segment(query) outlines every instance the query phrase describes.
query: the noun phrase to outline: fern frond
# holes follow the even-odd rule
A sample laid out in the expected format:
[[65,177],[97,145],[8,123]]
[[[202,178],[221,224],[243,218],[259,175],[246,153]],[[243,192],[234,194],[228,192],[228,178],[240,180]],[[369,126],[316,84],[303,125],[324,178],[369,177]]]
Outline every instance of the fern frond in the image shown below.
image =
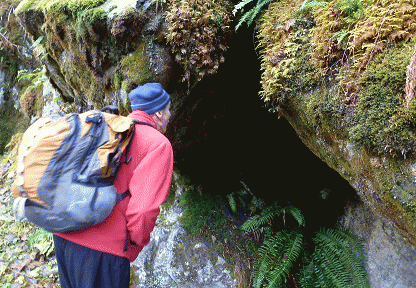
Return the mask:
[[286,232],[288,231],[282,231],[273,236],[267,237],[263,245],[259,250],[261,257],[259,261],[255,265],[254,275],[256,280],[255,287],[281,287],[286,281],[291,269],[298,258],[303,248],[302,234],[296,231]]
[[263,226],[271,221],[274,217],[279,215],[282,213],[283,209],[275,203],[274,205],[267,207],[259,214],[257,214],[251,217],[244,223],[240,227],[241,231],[249,232],[257,229]]
[[332,36],[332,38],[337,39],[338,43],[340,43],[345,39],[349,40],[347,39],[350,37],[351,33],[351,31],[347,30],[341,30],[337,32]]
[[317,274],[320,281],[318,284],[322,287],[368,287],[368,281],[366,277],[367,271],[365,249],[359,238],[346,229],[330,229],[324,230],[324,229],[319,232],[314,240],[316,247],[314,254],[312,255],[315,268]]
[[235,214],[237,211],[237,206],[234,195],[232,194],[228,195],[227,194],[228,201],[229,199],[229,204],[231,208],[231,209]]
[[316,287],[316,283],[318,283],[318,278],[313,262],[305,261],[302,262],[305,263],[309,263],[308,265],[304,265],[297,275],[296,280],[297,278],[297,282],[299,285],[299,287],[308,288]]
[[242,9],[244,6],[253,1],[255,0],[244,0],[238,3],[238,4],[234,6],[234,8],[232,12],[235,17],[235,13],[236,14],[238,10]]
[[317,7],[319,6],[324,7],[328,4],[324,2],[320,2],[315,0],[305,0],[299,10],[302,11],[311,8]]
[[[235,30],[236,30],[245,22],[247,22],[247,26],[250,26],[254,20],[258,17],[264,6],[268,5],[273,0],[258,0],[258,1],[255,7],[254,7],[243,15],[236,26]],[[248,1],[247,3],[242,6],[242,7],[252,1],[245,0],[241,2],[244,2]],[[238,5],[243,3],[240,2]]]
[[299,209],[292,206],[288,206],[282,209],[287,213],[291,214],[296,220],[298,222],[299,226],[305,226],[305,222],[304,217],[300,210]]
[[340,263],[339,259],[336,254],[328,253],[330,251],[323,251],[319,250],[314,256],[313,258],[315,273],[317,275],[318,281],[317,286],[324,288],[328,287],[329,288],[350,288],[348,280],[342,268],[342,264]]
[[258,4],[250,11],[251,13],[250,18],[247,24],[248,24],[249,27],[255,19],[257,17],[258,17],[260,12],[263,8],[265,6],[269,4],[270,4],[271,0],[260,0],[256,3]]

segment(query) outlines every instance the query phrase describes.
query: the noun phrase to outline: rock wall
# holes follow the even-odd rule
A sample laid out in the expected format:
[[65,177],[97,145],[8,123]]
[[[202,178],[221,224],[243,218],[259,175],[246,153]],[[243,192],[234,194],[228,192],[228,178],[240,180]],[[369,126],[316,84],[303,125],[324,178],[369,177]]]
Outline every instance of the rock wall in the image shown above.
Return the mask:
[[[375,215],[376,223],[367,236],[370,254],[374,256],[370,273],[374,288],[381,281],[377,275],[391,275],[379,263],[378,254],[389,258],[408,259],[403,262],[413,266],[412,244],[416,244],[416,175],[414,122],[416,107],[413,101],[415,72],[415,1],[337,1],[327,1],[323,4],[317,1],[274,1],[257,27],[261,50],[256,50],[251,37],[250,50],[261,63],[261,86],[245,87],[260,67],[250,66],[248,57],[237,55],[239,46],[232,51],[234,57],[228,57],[224,46],[207,55],[211,48],[226,44],[212,39],[227,40],[227,31],[223,27],[229,17],[223,10],[193,1],[213,14],[193,13],[188,1],[182,6],[167,6],[158,1],[91,1],[91,6],[84,6],[75,1],[56,1],[47,6],[44,1],[24,0],[14,12],[31,41],[36,44],[32,49],[49,80],[37,94],[26,94],[23,98],[29,100],[24,112],[33,117],[56,110],[56,101],[63,101],[64,112],[79,111],[111,103],[119,106],[123,114],[128,112],[127,92],[135,86],[150,81],[161,81],[174,99],[172,122],[168,135],[174,145],[177,164],[201,173],[211,171],[203,181],[212,192],[218,187],[213,179],[233,179],[233,184],[221,187],[221,192],[232,192],[245,174],[270,185],[257,185],[272,199],[276,197],[287,199],[294,189],[304,203],[315,197],[296,182],[309,183],[325,175],[313,175],[298,158],[290,157],[285,147],[280,151],[271,136],[281,136],[277,141],[289,141],[276,127],[275,121],[278,115],[285,118],[305,145],[317,156],[346,180],[369,208],[368,215]],[[206,46],[178,32],[183,29],[193,36],[204,39],[197,28],[213,22],[216,29],[203,30],[211,37]],[[160,270],[159,279],[175,274],[178,281],[188,281],[186,274],[177,274],[176,267],[169,267],[168,272]],[[262,103],[259,99],[246,101],[245,97],[257,97],[258,90],[269,109],[277,114],[259,117],[266,109],[259,110]],[[293,169],[296,180],[282,187],[281,170]],[[385,285],[412,285],[413,273],[408,273],[409,279],[398,277]],[[153,241],[155,249],[181,233],[163,234],[158,227],[159,239],[166,237],[166,242]],[[0,75],[9,86],[7,94],[11,95],[16,82]],[[382,242],[394,247],[387,252],[375,248]],[[397,253],[397,244],[409,247],[404,255]],[[233,59],[226,73],[221,71],[228,59]],[[410,271],[401,267],[393,275],[401,275]],[[400,240],[385,242],[389,233]],[[173,26],[167,19],[184,18]],[[180,35],[168,43],[166,35]],[[169,17],[165,17],[166,7],[173,7]],[[196,15],[209,15],[204,23]],[[201,153],[194,159],[190,148]],[[262,167],[271,163],[273,167],[265,171]],[[208,263],[202,269],[214,269]],[[228,73],[234,65],[235,75]],[[197,58],[209,63],[196,63]],[[212,285],[201,280],[200,285]],[[199,250],[190,245],[189,251]],[[236,75],[237,81],[227,79]],[[281,152],[286,158],[275,156]],[[410,242],[401,242],[402,237]]]
[[340,220],[340,224],[352,230],[354,234],[358,235],[364,239],[367,247],[368,259],[368,276],[370,287],[393,287],[410,288],[416,286],[416,274],[415,270],[416,262],[416,254],[415,247],[405,238],[401,235],[397,233],[397,230],[392,223],[387,222],[373,212],[363,204],[353,206],[349,206],[344,217]]
[[414,101],[414,68],[416,29],[416,1],[387,1],[328,1],[324,3],[304,1],[278,1],[269,6],[259,26],[259,40],[262,51],[262,85],[261,94],[268,107],[287,119],[308,148],[350,183],[368,206],[383,217],[394,223],[404,237],[416,245],[415,166]]
[[131,1],[97,1],[90,5],[61,3],[56,2],[52,5],[45,5],[38,1],[22,1],[15,12],[21,24],[32,38],[33,42],[38,41],[36,49],[37,55],[47,69],[47,73],[53,84],[60,92],[63,99],[70,103],[75,102],[79,109],[85,110],[94,107],[99,108],[109,104],[118,105],[121,111],[126,111],[126,99],[124,91],[129,91],[138,85],[148,82],[161,82],[166,88],[172,76],[172,61],[168,48],[160,43],[160,34],[167,30],[162,16],[164,9],[157,9],[147,1],[143,2]]
[[10,143],[10,139],[14,134],[24,131],[28,122],[21,107],[21,97],[31,82],[26,79],[18,80],[18,75],[19,71],[32,71],[41,66],[31,52],[31,48],[32,42],[26,36],[23,29],[19,24],[14,14],[14,10],[17,2],[6,0],[0,3],[0,98],[0,154],[5,151],[4,147]]
[[179,287],[220,288],[231,288],[236,287],[237,280],[230,275],[230,268],[223,257],[217,253],[210,243],[191,235],[187,234],[180,224],[178,219],[182,216],[183,208],[178,205],[184,188],[177,184],[174,204],[168,208],[162,208],[155,228],[151,234],[151,238],[150,242],[143,250],[138,257],[132,264],[135,274],[134,287],[144,288],[151,287]]

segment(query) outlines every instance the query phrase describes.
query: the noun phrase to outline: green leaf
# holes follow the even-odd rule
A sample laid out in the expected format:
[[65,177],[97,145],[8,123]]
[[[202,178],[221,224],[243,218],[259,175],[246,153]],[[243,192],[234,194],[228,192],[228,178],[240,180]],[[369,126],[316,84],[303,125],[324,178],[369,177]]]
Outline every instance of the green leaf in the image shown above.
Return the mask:
[[304,217],[302,213],[299,209],[292,206],[288,206],[282,209],[285,211],[285,212],[290,214],[296,219],[300,226],[305,226],[305,222]]
[[237,211],[237,207],[234,195],[232,194],[231,194],[227,196],[229,201],[230,206],[233,212],[236,213]]
[[249,232],[259,228],[270,222],[274,217],[280,215],[284,209],[279,206],[278,207],[277,202],[274,205],[267,207],[259,214],[255,215],[251,217],[244,223],[239,228],[243,231]]
[[317,7],[319,6],[324,7],[328,4],[327,3],[314,0],[305,0],[300,8],[301,11],[305,9],[307,9]]
[[32,49],[36,47],[40,44],[44,37],[42,36],[41,36],[29,47]]
[[63,98],[61,97],[57,97],[52,100],[55,102],[55,103],[59,101],[63,101]]
[[367,270],[365,248],[361,241],[349,231],[345,229],[323,229],[317,233],[316,238],[313,239],[316,245],[316,249],[312,256],[316,271],[319,275],[317,285],[324,287],[352,287],[369,287],[368,281],[366,276]]
[[[239,30],[237,29],[245,22],[246,22],[249,27],[255,19],[259,17],[260,13],[267,4],[271,4],[269,3],[273,0],[259,0],[256,5],[250,10],[243,15],[236,26],[235,30]],[[241,6],[242,7],[251,2],[252,1],[243,1],[236,5],[236,6],[240,7]],[[248,2],[246,3],[244,5],[244,2]]]
[[339,31],[332,36],[332,38],[337,39],[338,43],[341,43],[346,37],[347,41],[349,37],[350,37],[351,33],[349,30],[342,30],[340,31]]
[[263,245],[259,250],[260,256],[260,260],[254,264],[254,274],[256,281],[256,287],[282,287],[290,273],[290,271],[294,264],[297,260],[303,248],[302,234],[297,231],[282,231],[273,236],[267,237]]
[[232,12],[235,17],[235,13],[236,14],[238,10],[242,9],[244,6],[253,1],[255,0],[244,0],[238,3],[238,4],[234,6],[234,8]]

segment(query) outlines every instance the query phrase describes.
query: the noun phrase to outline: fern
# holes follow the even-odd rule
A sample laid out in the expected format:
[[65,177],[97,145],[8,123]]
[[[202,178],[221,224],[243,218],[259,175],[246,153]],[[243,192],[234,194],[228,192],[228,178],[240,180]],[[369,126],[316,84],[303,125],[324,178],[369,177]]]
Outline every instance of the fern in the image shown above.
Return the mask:
[[245,190],[238,190],[240,191],[232,192],[233,193],[227,195],[228,203],[233,213],[238,213],[238,210],[241,210],[245,212],[253,214],[257,209],[262,209],[264,205],[264,201],[255,197],[254,195],[251,195],[253,197],[250,199],[250,194]]
[[347,230],[343,229],[330,229],[326,230],[322,229],[313,240],[315,244],[315,252],[311,255],[312,262],[307,266],[305,266],[299,274],[299,281],[302,287],[323,287],[335,288],[340,287],[344,288],[353,287],[360,287],[364,288],[369,286],[366,276],[367,270],[365,258],[365,250],[363,245],[357,237]]
[[275,216],[279,216],[282,212],[282,208],[275,203],[274,205],[267,207],[259,214],[257,214],[251,217],[244,223],[240,227],[241,230],[246,232],[250,232],[251,231],[256,230],[267,224],[271,222]]
[[[240,2],[236,5],[235,6],[232,12],[235,17],[235,13],[236,14],[238,10],[240,10],[246,5],[255,0],[244,0]],[[1,29],[0,31],[1,33]]]
[[255,288],[266,287],[280,287],[286,282],[294,263],[296,262],[303,248],[302,241],[302,234],[296,231],[286,232],[288,231],[282,231],[273,236],[268,236],[263,245],[259,250],[260,260],[254,265]]
[[315,0],[305,0],[299,10],[300,11],[304,11],[308,9],[314,8],[319,6],[324,7],[328,4],[324,2],[320,2]]
[[235,213],[237,212],[237,205],[234,195],[234,193],[231,194],[227,196],[227,197],[229,201],[229,205],[230,205],[232,211]]
[[250,232],[256,230],[266,231],[264,225],[270,224],[275,217],[284,214],[284,222],[287,214],[292,215],[296,220],[300,226],[304,226],[305,224],[304,218],[300,210],[292,206],[280,207],[276,202],[271,206],[264,208],[260,214],[257,214],[251,217],[244,223],[240,227],[241,231]]
[[335,39],[336,39],[339,44],[345,40],[347,42],[351,35],[351,31],[347,30],[344,29],[337,32],[331,37]]
[[22,79],[26,79],[30,81],[31,81],[31,85],[28,87],[38,87],[42,85],[46,81],[45,72],[40,69],[41,68],[36,68],[32,73],[28,73],[28,71],[26,70],[20,70],[18,71],[17,80],[19,81]]
[[292,206],[288,206],[282,209],[284,213],[288,213],[294,217],[297,222],[298,222],[299,226],[305,226],[305,221],[303,215],[299,209]]
[[[245,22],[247,22],[247,26],[250,26],[255,19],[258,18],[264,7],[265,6],[271,3],[272,0],[258,0],[255,6],[247,12],[243,14],[238,23],[236,26],[235,30],[236,30]],[[244,7],[244,6],[253,1],[254,0],[243,0],[234,7],[233,14],[235,15],[236,12]]]
[[341,0],[343,1],[338,1],[334,6],[335,8],[340,10],[343,14],[345,22],[346,21],[352,23],[356,23],[364,14],[364,9],[363,5],[362,0]]
[[278,206],[276,201],[272,206],[264,208],[261,213],[251,217],[239,228],[244,231],[264,234],[265,238],[263,245],[258,249],[258,258],[254,265],[254,287],[258,288],[265,287],[285,287],[288,277],[294,275],[294,263],[303,263],[303,267],[297,273],[295,281],[302,287],[342,288],[357,287],[363,288],[368,287],[365,247],[360,240],[347,229],[321,229],[312,240],[316,247],[314,252],[309,258],[303,247],[303,235],[297,228],[292,231],[283,230],[274,234],[271,224],[274,218],[283,214],[283,220],[288,213],[295,218],[300,227],[305,225],[304,218],[300,210],[292,206],[282,207]]

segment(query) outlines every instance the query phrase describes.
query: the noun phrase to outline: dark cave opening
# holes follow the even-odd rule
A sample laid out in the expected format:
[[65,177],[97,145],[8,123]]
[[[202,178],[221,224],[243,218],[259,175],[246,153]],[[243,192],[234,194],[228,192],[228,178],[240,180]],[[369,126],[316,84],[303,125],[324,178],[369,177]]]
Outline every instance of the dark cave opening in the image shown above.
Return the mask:
[[[359,200],[354,188],[334,170],[316,156],[304,145],[288,122],[276,114],[268,112],[259,96],[261,71],[260,70],[260,59],[255,49],[254,29],[241,27],[230,45],[225,62],[218,73],[203,81],[191,92],[195,95],[200,95],[197,105],[192,108],[190,124],[182,142],[187,143],[187,148],[174,151],[178,169],[190,178],[192,182],[199,184],[204,193],[226,195],[244,188],[240,181],[244,182],[257,197],[264,199],[269,205],[278,200],[279,206],[293,205],[301,210],[305,218],[307,231],[316,231],[321,227],[333,227],[340,216],[344,215],[344,208],[347,202]],[[329,192],[327,199],[321,198],[321,193],[324,189]]]

